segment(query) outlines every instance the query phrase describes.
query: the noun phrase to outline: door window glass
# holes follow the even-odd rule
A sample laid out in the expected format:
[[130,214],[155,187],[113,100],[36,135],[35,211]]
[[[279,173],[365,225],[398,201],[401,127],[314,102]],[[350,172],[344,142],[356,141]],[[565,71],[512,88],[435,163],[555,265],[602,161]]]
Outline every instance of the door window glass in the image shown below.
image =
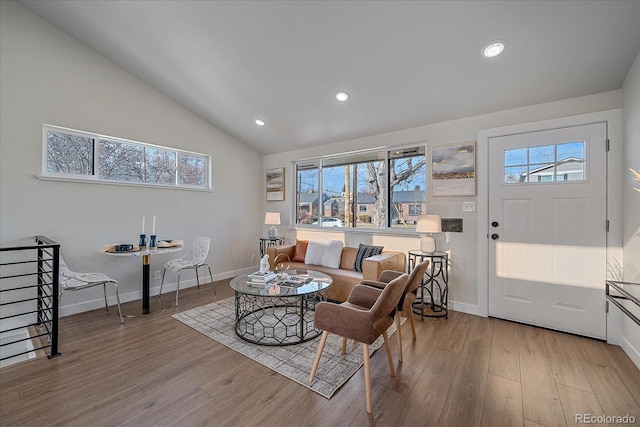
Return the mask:
[[585,168],[586,162],[585,141],[578,141],[553,144],[555,145],[534,146],[526,148],[510,149],[504,151],[504,184],[539,183],[582,181],[586,180]]

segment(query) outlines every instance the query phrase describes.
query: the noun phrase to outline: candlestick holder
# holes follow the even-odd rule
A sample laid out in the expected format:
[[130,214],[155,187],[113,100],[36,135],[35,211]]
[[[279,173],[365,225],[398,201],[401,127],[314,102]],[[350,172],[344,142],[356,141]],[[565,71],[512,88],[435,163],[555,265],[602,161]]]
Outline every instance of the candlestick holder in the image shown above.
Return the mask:
[[150,239],[149,246],[150,248],[154,248],[157,247],[157,242],[156,237],[158,237],[154,234],[152,234],[151,236],[150,234]]
[[139,246],[142,247],[146,247],[147,245],[147,241],[146,234],[140,234]]

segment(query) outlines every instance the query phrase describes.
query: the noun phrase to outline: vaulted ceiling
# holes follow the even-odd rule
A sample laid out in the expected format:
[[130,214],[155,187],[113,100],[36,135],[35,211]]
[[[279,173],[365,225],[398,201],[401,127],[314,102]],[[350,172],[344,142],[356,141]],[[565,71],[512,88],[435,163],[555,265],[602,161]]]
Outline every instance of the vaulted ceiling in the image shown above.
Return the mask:
[[[202,1],[177,1],[23,0],[21,4],[218,127],[262,153],[268,154],[513,108],[619,89],[640,48],[640,1]],[[502,55],[488,60],[481,55],[482,48],[493,40],[503,40],[507,46]],[[343,90],[351,96],[346,102],[338,102],[334,95]],[[255,119],[265,120],[266,126],[256,126]]]

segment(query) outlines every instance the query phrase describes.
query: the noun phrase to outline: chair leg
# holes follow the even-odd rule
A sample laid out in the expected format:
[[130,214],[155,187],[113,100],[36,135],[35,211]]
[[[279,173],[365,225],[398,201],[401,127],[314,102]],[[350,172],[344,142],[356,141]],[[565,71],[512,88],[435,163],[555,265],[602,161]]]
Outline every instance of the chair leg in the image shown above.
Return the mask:
[[386,330],[383,334],[384,341],[386,353],[387,353],[387,357],[392,377],[395,377],[395,370],[392,356],[391,351],[391,347],[390,345],[387,331]]
[[108,305],[106,291],[106,282],[104,282],[103,285],[103,289],[105,304],[105,308],[107,312],[108,310]]
[[323,350],[324,347],[328,336],[328,332],[327,331],[323,331],[316,355],[314,361],[310,375],[308,381],[310,385],[312,383],[315,376]]
[[363,353],[364,369],[365,391],[366,401],[366,405],[367,413],[370,414],[372,413],[371,388],[370,368],[369,349],[369,345],[362,343]]
[[413,336],[413,340],[416,340],[416,332],[415,321],[414,316],[412,311],[407,311],[410,322]]
[[119,294],[118,288],[116,283],[113,283],[115,288],[116,297],[118,312],[119,312],[120,322],[122,324],[124,324],[124,320],[123,315],[121,309],[120,303]]
[[165,276],[166,270],[166,268],[163,268],[163,272],[162,275],[160,291],[159,292],[158,297],[161,298],[163,285],[164,283]]
[[347,342],[347,338],[345,337],[343,337],[342,340],[342,354],[343,356],[346,355]]
[[197,283],[198,290],[200,286],[199,279],[198,270],[198,266],[195,267],[195,271]]
[[179,270],[177,274],[177,280],[176,297],[175,306],[178,307],[178,298],[179,294],[180,280],[181,270]]
[[212,275],[212,272],[210,267],[207,263],[207,266],[209,271],[212,287],[214,294],[215,297],[216,293],[214,282]]
[[399,362],[403,362],[402,347],[402,328],[401,315],[400,311],[396,311],[396,327],[397,331],[398,347],[398,352]]

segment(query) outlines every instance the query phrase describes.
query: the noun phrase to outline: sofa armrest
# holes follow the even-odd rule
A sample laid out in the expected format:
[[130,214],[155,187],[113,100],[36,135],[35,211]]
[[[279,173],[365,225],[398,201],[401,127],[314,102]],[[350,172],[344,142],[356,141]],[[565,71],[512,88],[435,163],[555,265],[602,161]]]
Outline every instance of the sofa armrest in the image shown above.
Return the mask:
[[389,251],[367,258],[363,262],[363,280],[372,280],[377,281],[381,274],[385,270],[390,270],[404,272],[405,270],[405,256],[404,252]]
[[274,270],[275,267],[274,262],[277,256],[284,254],[288,256],[290,261],[293,256],[295,245],[280,245],[276,246],[269,246],[267,249],[267,253],[269,256],[269,260],[270,270]]

